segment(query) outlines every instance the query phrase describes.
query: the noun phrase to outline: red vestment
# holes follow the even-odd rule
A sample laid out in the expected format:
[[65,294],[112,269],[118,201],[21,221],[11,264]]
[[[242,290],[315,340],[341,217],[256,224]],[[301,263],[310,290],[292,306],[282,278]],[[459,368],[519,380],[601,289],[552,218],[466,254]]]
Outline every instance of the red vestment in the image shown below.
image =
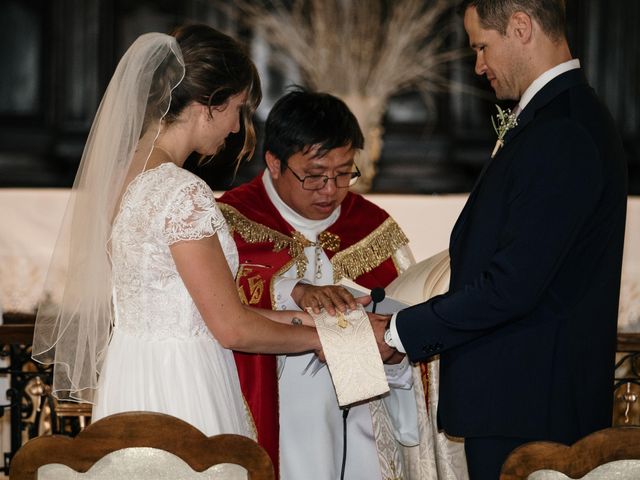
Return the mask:
[[[250,182],[226,192],[219,200],[219,205],[232,231],[239,252],[240,266],[236,280],[240,297],[245,304],[270,309],[275,305],[272,281],[296,264],[299,278],[303,275],[307,264],[304,248],[313,244],[292,228],[284,219],[270,200],[264,187],[261,173]],[[368,288],[384,287],[398,276],[399,272],[391,256],[409,241],[394,220],[383,210],[361,196],[349,192],[342,203],[339,217],[327,230],[319,235],[318,241],[332,263],[335,281],[347,277]],[[275,355],[260,355],[234,352],[242,390],[253,416],[257,430],[259,443],[268,451],[278,473],[279,446],[277,360]]]

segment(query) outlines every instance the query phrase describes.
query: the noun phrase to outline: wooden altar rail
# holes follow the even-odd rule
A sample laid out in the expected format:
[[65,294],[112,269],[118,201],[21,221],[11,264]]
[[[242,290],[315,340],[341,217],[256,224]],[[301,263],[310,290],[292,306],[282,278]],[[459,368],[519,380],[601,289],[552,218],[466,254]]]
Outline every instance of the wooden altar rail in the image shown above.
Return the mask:
[[640,351],[640,333],[619,333],[617,339],[617,352],[629,352]]
[[[29,419],[33,417],[34,409],[39,410],[39,406],[35,405],[30,395],[25,391],[30,381],[36,378],[42,381],[45,387],[50,383],[51,369],[31,360],[31,346],[34,330],[35,314],[8,312],[3,314],[4,324],[0,326],[0,355],[10,359],[9,367],[0,368],[0,374],[10,375],[10,389],[7,396],[11,399],[10,405],[0,405],[0,417],[4,414],[5,409],[9,408],[11,417],[11,451],[5,454],[4,465],[0,470],[8,474],[10,460],[22,444],[23,432],[27,432],[27,438],[38,436],[39,414],[34,421]],[[640,425],[640,333],[618,333],[617,340],[616,375],[614,387],[614,402],[613,425]],[[41,394],[53,405],[48,388],[41,388]],[[77,415],[73,413],[69,416],[88,416],[85,409]],[[77,403],[71,406],[77,409]]]

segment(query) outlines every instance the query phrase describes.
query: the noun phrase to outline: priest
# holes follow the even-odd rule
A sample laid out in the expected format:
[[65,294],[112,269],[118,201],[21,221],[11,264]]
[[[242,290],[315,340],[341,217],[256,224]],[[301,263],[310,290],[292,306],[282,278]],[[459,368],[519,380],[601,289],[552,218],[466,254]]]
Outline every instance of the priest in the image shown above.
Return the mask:
[[[384,287],[414,262],[406,237],[396,222],[383,210],[348,189],[358,181],[357,153],[363,148],[364,139],[356,118],[341,100],[331,95],[297,89],[288,93],[275,104],[266,121],[264,151],[266,169],[250,182],[227,192],[218,201],[232,231],[240,254],[240,268],[237,278],[239,295],[246,304],[271,309],[327,309],[330,313],[356,307],[356,301],[346,289],[336,285],[343,278],[351,279],[367,288]],[[402,478],[401,444],[412,445],[417,443],[416,413],[411,370],[405,358],[395,358],[396,364],[385,366],[392,391],[388,396],[345,409],[339,407],[328,369],[313,354],[279,357],[237,353],[235,357],[243,390],[256,424],[259,441],[269,452],[276,464],[279,459],[282,480],[339,478],[362,479]]]

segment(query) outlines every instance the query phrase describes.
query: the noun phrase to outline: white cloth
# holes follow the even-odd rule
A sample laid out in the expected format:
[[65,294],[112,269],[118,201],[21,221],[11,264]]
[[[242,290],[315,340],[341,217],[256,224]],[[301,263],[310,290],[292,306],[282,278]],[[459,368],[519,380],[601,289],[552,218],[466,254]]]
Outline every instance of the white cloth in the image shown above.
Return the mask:
[[317,315],[310,308],[309,312],[313,317],[336,392],[338,403],[341,407],[370,399],[388,392],[389,387],[373,331],[366,312],[360,304],[356,309],[343,313],[337,312],[335,316],[331,315],[324,309]]
[[235,274],[238,267],[237,250],[211,190],[201,179],[172,163],[166,163],[140,174],[129,186],[114,224],[111,242],[113,271],[115,325],[100,381],[96,403],[93,410],[93,420],[118,412],[140,410],[166,413],[187,421],[207,435],[230,433],[252,436],[232,353],[219,345],[206,326],[176,269],[168,246],[178,241],[198,239],[217,234],[231,270]]
[[[282,480],[337,480],[340,475],[343,441],[343,420],[331,378],[327,368],[322,368],[312,375],[312,369],[305,370],[309,363],[315,359],[314,353],[280,357],[280,376],[279,380],[280,398],[280,472]],[[353,480],[368,480],[383,479],[376,443],[376,432],[380,437],[380,430],[372,416],[371,402],[351,407],[347,419],[347,457],[344,477]],[[412,385],[411,371],[406,363],[399,367],[385,366],[388,381],[393,387],[384,402],[390,401],[390,408],[385,405],[376,406],[377,411],[386,410],[383,414],[392,417],[395,438],[404,439],[415,438],[415,400]],[[333,270],[329,259],[322,249],[316,250],[314,246],[305,248],[305,254],[309,262],[303,279],[298,279],[295,265],[274,281],[274,308],[292,310],[299,309],[291,297],[292,288],[300,281],[316,285],[333,285]],[[280,199],[271,181],[269,173],[266,169],[262,178],[268,196],[286,221],[313,243],[319,234],[337,221],[340,212],[337,208],[327,219],[318,221],[309,220],[297,214]],[[398,251],[393,258],[401,270],[405,269],[414,261],[410,251],[406,248]]]

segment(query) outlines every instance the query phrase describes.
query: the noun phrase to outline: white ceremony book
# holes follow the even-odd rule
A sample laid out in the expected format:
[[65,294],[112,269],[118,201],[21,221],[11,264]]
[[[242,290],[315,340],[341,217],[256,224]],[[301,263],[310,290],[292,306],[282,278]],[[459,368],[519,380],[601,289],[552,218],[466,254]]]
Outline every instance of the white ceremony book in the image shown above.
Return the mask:
[[360,304],[355,310],[349,310],[344,314],[339,312],[334,316],[329,315],[323,308],[318,315],[308,308],[308,311],[314,319],[336,394],[338,402],[341,407],[360,402],[383,394],[389,391],[386,375],[374,335],[367,314]]

